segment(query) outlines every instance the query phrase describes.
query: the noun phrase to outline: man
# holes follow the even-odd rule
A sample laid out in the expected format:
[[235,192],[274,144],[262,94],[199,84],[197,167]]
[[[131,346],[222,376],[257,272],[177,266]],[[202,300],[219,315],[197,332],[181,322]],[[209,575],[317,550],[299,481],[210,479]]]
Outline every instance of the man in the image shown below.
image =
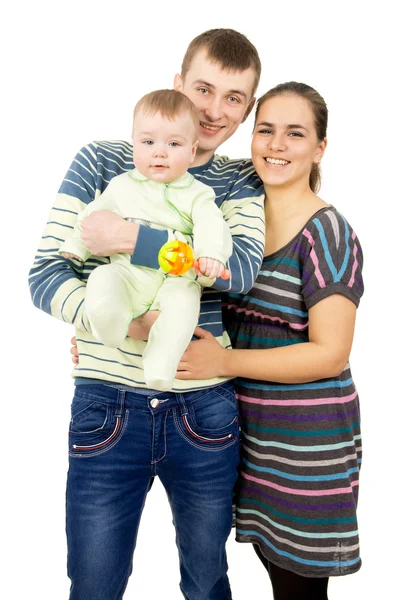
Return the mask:
[[[68,572],[72,582],[70,600],[118,600],[122,598],[129,576],[141,512],[154,476],[158,475],[167,492],[172,510],[180,559],[181,589],[186,600],[229,600],[231,595],[227,574],[225,544],[231,529],[231,499],[237,473],[239,437],[235,397],[231,383],[219,378],[203,381],[175,380],[172,392],[158,392],[146,389],[142,374],[142,355],[146,343],[128,337],[119,349],[106,348],[90,334],[84,308],[85,281],[95,267],[117,252],[129,253],[133,264],[156,269],[158,252],[164,243],[181,235],[174,231],[164,231],[124,221],[108,211],[93,212],[83,223],[83,241],[96,257],[82,265],[59,256],[58,248],[75,224],[78,213],[105,189],[112,177],[133,168],[132,146],[124,142],[97,142],[88,145],[77,154],[62,184],[30,276],[32,297],[36,306],[76,327],[80,362],[74,372],[76,384],[70,429],[70,462],[67,493]],[[173,86],[192,99],[200,114],[199,146],[191,174],[214,188],[216,199],[231,230],[234,248],[228,267],[231,273],[230,280],[217,279],[213,287],[205,290],[202,297],[199,325],[211,332],[227,347],[230,341],[222,326],[220,290],[246,292],[251,289],[263,258],[264,236],[263,190],[250,161],[229,160],[214,154],[215,150],[234,133],[253,108],[261,67],[256,49],[244,36],[232,30],[207,31],[192,41],[183,60],[181,75],[176,75]]]

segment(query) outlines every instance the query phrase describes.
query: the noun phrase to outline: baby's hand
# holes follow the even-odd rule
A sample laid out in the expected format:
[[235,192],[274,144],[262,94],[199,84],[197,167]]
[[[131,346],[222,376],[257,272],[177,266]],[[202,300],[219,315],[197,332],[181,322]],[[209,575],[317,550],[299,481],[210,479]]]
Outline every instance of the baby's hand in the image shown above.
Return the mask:
[[61,252],[62,256],[67,259],[75,259],[80,261],[81,263],[82,261],[83,260],[79,257],[71,253],[65,252]]
[[212,279],[220,277],[223,279],[230,279],[230,271],[224,267],[224,265],[220,261],[210,258],[202,257],[197,260],[195,260],[194,267],[198,275],[204,275]]

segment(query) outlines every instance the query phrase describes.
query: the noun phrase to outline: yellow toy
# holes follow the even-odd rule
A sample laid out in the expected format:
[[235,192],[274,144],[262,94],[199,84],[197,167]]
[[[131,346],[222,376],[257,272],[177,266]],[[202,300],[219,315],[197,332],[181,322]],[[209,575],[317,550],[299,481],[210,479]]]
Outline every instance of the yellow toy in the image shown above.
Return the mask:
[[194,257],[192,249],[189,245],[181,241],[173,240],[163,245],[160,250],[158,256],[158,261],[161,268],[167,273],[171,275],[182,275],[188,271],[194,264]]

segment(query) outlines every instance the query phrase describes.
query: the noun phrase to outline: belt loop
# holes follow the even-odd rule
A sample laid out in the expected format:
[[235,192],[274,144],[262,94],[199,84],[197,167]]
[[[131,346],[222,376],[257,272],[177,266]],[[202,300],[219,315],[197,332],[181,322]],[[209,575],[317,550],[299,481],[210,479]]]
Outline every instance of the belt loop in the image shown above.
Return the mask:
[[181,414],[181,416],[187,415],[188,413],[188,408],[187,408],[184,396],[184,394],[176,394]]
[[126,392],[125,390],[120,390],[119,388],[118,393],[118,403],[115,416],[117,417],[122,415],[125,402],[125,398]]

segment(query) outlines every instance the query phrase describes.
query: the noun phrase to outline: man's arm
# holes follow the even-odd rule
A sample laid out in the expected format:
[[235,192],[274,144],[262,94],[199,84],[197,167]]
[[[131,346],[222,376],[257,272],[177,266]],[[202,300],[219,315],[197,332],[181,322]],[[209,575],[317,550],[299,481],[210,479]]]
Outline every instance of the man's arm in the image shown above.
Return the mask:
[[129,144],[121,142],[107,142],[103,144],[91,143],[80,150],[73,161],[61,186],[44,231],[29,277],[31,295],[35,306],[59,319],[72,324],[81,329],[87,329],[84,316],[84,305],[85,283],[89,274],[95,266],[108,262],[105,258],[92,257],[83,265],[77,261],[72,261],[59,255],[58,251],[65,238],[71,235],[79,213],[96,197],[103,191],[113,176],[123,172],[132,167],[132,161],[128,159]]
[[232,167],[236,165],[228,191],[220,206],[225,220],[229,227],[233,244],[233,252],[227,264],[231,274],[228,280],[217,279],[212,287],[220,291],[229,291],[235,293],[248,293],[252,288],[263,260],[265,240],[264,197],[263,185],[255,171],[250,160],[244,161],[231,161]]

